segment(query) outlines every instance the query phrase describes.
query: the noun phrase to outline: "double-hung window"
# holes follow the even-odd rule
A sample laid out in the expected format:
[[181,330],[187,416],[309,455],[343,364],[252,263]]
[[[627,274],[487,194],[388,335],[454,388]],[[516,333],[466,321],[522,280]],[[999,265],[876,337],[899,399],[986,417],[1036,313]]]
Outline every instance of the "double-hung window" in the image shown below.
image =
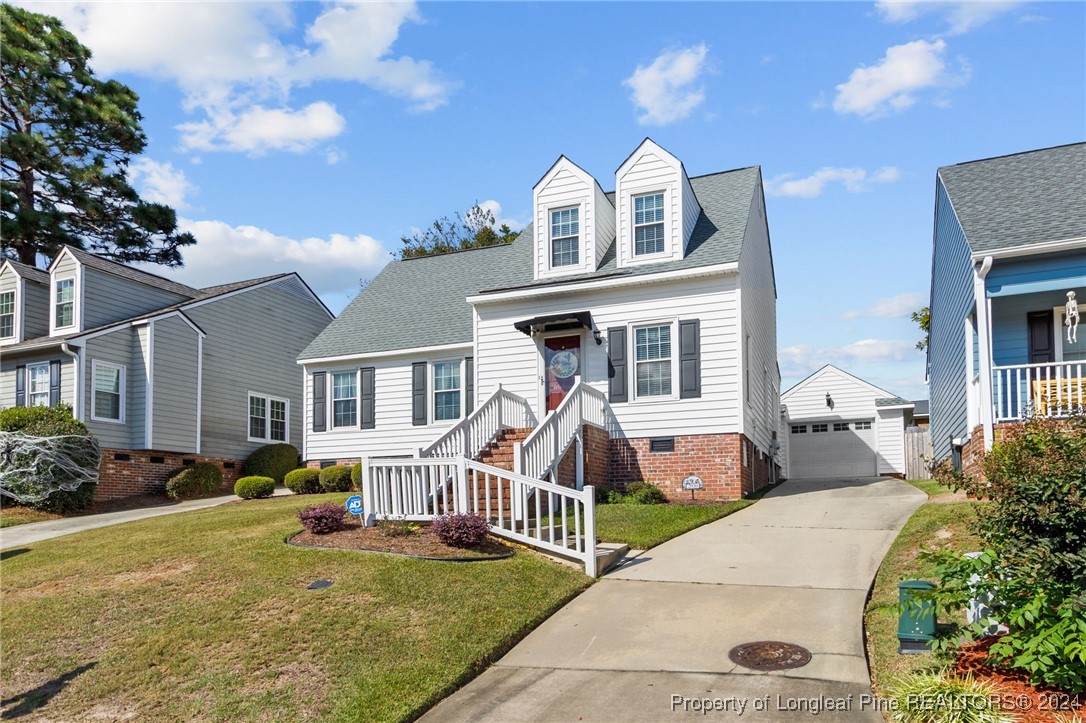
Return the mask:
[[29,407],[48,406],[50,402],[49,373],[49,363],[28,365],[26,369],[27,375],[27,401]]
[[354,427],[357,423],[357,371],[333,373],[332,378],[333,392],[332,396],[333,400],[333,427]]
[[634,255],[639,256],[663,253],[665,249],[664,232],[664,193],[654,193],[634,197]]
[[123,422],[125,367],[94,360],[92,364],[93,387],[93,401],[92,418],[96,421],[104,421]]
[[283,442],[288,442],[288,401],[260,394],[249,393],[249,437],[250,441]]
[[8,339],[15,336],[15,292],[12,291],[0,293],[0,339]]
[[461,416],[461,365],[459,361],[433,363],[434,413],[434,421],[455,420]]
[[579,264],[579,208],[568,208],[550,211],[551,241],[551,267],[558,267]]
[[634,331],[636,378],[636,397],[672,396],[672,351],[671,336],[672,328],[670,324],[636,327]]
[[55,328],[61,328],[68,327],[74,325],[74,279],[69,278],[56,280],[55,297]]

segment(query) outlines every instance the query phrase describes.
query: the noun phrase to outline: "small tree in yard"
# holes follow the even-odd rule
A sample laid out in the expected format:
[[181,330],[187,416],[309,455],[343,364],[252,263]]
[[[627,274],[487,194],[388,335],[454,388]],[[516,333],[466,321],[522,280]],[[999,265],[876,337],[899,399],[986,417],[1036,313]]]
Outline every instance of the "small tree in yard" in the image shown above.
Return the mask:
[[[1033,419],[1008,434],[982,461],[987,483],[944,468],[935,471],[941,481],[990,501],[979,507],[975,528],[986,548],[976,560],[950,550],[925,554],[935,564],[941,586],[930,596],[942,610],[955,615],[979,590],[992,592],[995,603],[994,615],[1010,630],[989,648],[992,656],[1001,665],[1026,672],[1035,685],[1046,684],[1074,693],[1086,691],[1086,417],[1079,414],[1068,420]],[[965,631],[967,642],[979,637],[992,621],[981,621]],[[981,583],[970,583],[973,575],[979,575]]]
[[504,224],[495,230],[496,220],[492,211],[476,203],[465,214],[455,213],[455,220],[447,216],[436,220],[425,230],[400,238],[403,245],[398,255],[402,259],[430,256],[448,252],[510,243],[518,237],[520,232],[516,232]]

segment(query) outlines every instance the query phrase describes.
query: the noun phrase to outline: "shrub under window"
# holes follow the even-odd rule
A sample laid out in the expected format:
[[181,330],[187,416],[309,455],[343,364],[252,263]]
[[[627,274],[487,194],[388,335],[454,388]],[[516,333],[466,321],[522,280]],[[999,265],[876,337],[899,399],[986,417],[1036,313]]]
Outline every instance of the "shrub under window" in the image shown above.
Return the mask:
[[346,492],[352,490],[351,471],[350,465],[334,465],[320,470],[319,474],[321,487],[327,492]]
[[320,469],[300,468],[289,472],[285,475],[284,484],[289,490],[295,494],[315,494],[323,491],[320,481]]

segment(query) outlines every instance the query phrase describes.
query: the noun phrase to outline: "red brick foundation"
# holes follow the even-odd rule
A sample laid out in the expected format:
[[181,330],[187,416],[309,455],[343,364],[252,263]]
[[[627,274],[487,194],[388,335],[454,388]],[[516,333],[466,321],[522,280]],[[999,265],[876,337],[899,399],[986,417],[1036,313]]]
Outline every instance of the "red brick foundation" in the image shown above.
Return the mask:
[[102,448],[99,472],[99,480],[94,499],[100,501],[140,495],[164,493],[166,480],[170,472],[187,464],[210,462],[217,465],[223,473],[223,491],[230,492],[238,478],[242,476],[244,464],[241,460],[225,458],[212,458],[199,455],[151,450],[134,450]]
[[658,485],[670,500],[678,503],[690,502],[690,493],[681,489],[681,480],[690,475],[696,475],[702,479],[705,488],[694,494],[695,501],[718,501],[735,500],[767,483],[769,479],[769,460],[761,460],[754,446],[743,434],[729,434],[674,436],[674,452],[650,452],[650,438],[612,439],[610,445],[610,484],[623,490],[630,482],[643,481]]
[[[979,425],[973,429],[971,436],[962,448],[962,472],[981,481],[985,480],[982,464],[984,456],[984,430],[983,425]],[[993,431],[994,443],[1002,441],[1007,433],[1022,426],[1022,422],[1006,422],[994,425]]]
[[[360,462],[360,458],[355,458],[351,459],[338,459],[334,460],[334,465],[346,465],[351,466]],[[320,469],[322,462],[327,460],[314,459],[316,460],[308,460],[303,463],[305,467],[313,469]]]

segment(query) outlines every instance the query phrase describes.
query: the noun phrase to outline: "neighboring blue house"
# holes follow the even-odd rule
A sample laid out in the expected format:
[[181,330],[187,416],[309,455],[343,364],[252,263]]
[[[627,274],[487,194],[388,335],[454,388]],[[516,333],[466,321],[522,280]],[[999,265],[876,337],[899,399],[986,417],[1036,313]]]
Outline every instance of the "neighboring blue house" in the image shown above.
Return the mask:
[[931,323],[928,362],[932,438],[935,460],[962,453],[967,469],[981,450],[990,449],[1000,425],[1019,421],[1031,415],[1063,416],[1086,405],[1086,327],[1078,331],[1068,320],[1069,299],[1086,301],[1086,144],[1080,143],[942,167],[937,173],[931,296]]

